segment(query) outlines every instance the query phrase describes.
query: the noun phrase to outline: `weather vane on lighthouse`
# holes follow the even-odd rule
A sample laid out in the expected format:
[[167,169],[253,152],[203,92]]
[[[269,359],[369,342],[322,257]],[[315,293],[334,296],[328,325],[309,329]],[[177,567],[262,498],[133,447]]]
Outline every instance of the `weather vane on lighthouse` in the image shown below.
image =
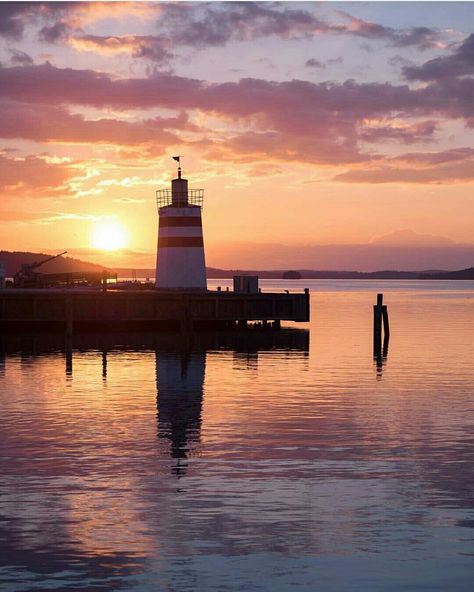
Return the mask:
[[181,166],[180,159],[183,157],[180,155],[179,155],[171,157],[174,158],[172,159],[178,162],[178,177],[180,180],[181,176]]

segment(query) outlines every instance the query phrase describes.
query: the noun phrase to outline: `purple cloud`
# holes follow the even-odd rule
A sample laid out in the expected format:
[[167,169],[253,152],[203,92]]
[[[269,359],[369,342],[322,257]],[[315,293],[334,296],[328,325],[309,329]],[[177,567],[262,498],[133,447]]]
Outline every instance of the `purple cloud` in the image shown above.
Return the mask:
[[[319,83],[297,80],[275,82],[252,78],[242,79],[238,82],[212,83],[165,73],[156,73],[147,78],[116,78],[90,70],[59,69],[47,63],[39,66],[0,68],[0,97],[13,101],[54,106],[71,104],[112,108],[120,110],[162,107],[174,109],[203,111],[236,121],[246,119],[253,128],[248,134],[234,137],[228,144],[251,150],[258,145],[260,153],[274,154],[286,158],[314,161],[340,158],[341,162],[356,161],[367,158],[359,151],[358,145],[365,120],[388,120],[392,117],[434,116],[448,118],[465,118],[467,122],[474,121],[473,80],[456,79],[454,84],[446,85],[433,84],[425,88],[412,89],[406,85],[371,83],[360,84],[349,80],[342,84]],[[413,128],[405,134],[386,129],[381,132],[372,131],[372,135],[398,135],[399,139],[412,140],[429,138],[435,130],[434,123],[426,123]]]
[[14,49],[10,49],[9,52],[11,56],[10,61],[13,65],[32,65],[34,62],[31,56],[24,52],[20,50]]
[[474,34],[470,34],[453,53],[430,60],[419,66],[408,66],[403,69],[403,74],[407,80],[435,81],[462,76],[474,75]]
[[156,147],[160,146],[163,151],[165,146],[178,141],[177,136],[169,130],[196,131],[195,127],[190,123],[187,115],[183,113],[176,117],[164,118],[158,117],[135,121],[125,121],[115,118],[105,118],[93,120],[87,120],[82,115],[69,113],[65,108],[48,105],[30,105],[23,103],[8,102],[0,102],[0,138],[19,138],[42,142],[105,143],[123,145],[133,145],[151,143]]
[[325,65],[320,61],[314,58],[310,58],[312,59],[308,59],[305,63],[305,67],[313,68],[324,69],[325,67]]
[[364,125],[360,134],[361,139],[368,142],[385,142],[389,141],[400,142],[408,144],[423,141],[433,141],[434,134],[438,127],[437,123],[433,120],[429,120],[413,124],[395,125],[388,123],[381,125]]

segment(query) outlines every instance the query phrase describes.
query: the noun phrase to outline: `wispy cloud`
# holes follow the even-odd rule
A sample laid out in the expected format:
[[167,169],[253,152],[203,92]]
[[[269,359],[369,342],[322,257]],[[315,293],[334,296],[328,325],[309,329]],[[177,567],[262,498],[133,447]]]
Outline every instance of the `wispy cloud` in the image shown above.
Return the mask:
[[380,184],[385,183],[394,183],[437,184],[474,182],[474,149],[468,148],[457,149],[430,153],[409,153],[380,162],[376,161],[367,167],[357,168],[336,176],[334,180],[343,182]]

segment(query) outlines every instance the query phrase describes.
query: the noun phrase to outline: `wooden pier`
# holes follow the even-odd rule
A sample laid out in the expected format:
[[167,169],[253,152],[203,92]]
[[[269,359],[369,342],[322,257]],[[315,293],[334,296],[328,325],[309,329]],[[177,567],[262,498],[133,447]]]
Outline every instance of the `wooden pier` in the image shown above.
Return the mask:
[[244,327],[250,322],[255,322],[278,329],[281,321],[307,322],[310,314],[309,291],[302,293],[267,293],[263,292],[247,294],[223,291],[206,291],[198,292],[150,290],[110,290],[104,291],[76,288],[66,289],[9,289],[0,291],[0,330],[61,330],[70,335],[77,329],[123,330],[128,329],[162,329],[188,331],[198,329]]

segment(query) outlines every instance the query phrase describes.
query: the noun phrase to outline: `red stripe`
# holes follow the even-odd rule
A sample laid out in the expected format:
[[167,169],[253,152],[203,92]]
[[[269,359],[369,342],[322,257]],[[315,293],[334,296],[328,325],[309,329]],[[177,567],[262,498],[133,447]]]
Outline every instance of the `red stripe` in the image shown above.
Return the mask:
[[203,247],[203,237],[159,237],[158,244],[158,248],[165,247]]
[[187,216],[185,217],[181,217],[160,217],[159,224],[160,227],[201,227],[202,225],[201,216],[191,217]]

